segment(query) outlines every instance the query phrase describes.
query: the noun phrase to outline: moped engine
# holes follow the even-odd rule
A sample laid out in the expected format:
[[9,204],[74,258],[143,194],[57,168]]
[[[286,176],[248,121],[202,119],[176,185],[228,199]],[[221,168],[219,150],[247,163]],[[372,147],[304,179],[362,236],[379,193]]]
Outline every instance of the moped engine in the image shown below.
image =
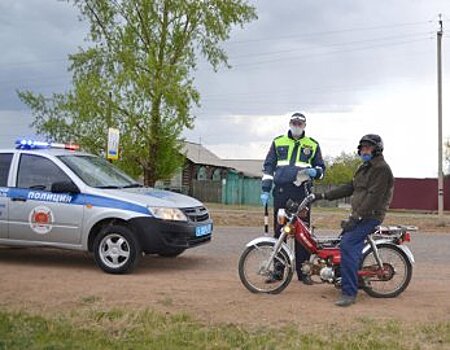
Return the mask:
[[334,280],[335,276],[334,269],[331,267],[330,267],[326,266],[328,267],[323,267],[320,271],[319,275],[322,280],[327,282],[332,283]]
[[313,276],[315,275],[319,276],[322,281],[326,282],[333,283],[335,278],[334,267],[327,266],[327,262],[325,260],[315,257],[314,257],[308,262],[303,263],[302,268],[302,272],[307,275]]

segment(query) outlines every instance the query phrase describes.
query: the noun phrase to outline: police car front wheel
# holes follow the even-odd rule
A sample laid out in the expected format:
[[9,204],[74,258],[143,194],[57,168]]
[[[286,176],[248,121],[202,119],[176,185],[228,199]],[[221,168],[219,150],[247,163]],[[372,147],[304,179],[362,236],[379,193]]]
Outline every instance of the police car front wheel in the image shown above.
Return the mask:
[[139,242],[134,236],[131,230],[124,226],[114,225],[102,231],[94,240],[94,257],[97,264],[104,272],[118,274],[131,272],[137,264],[141,254],[141,248]]

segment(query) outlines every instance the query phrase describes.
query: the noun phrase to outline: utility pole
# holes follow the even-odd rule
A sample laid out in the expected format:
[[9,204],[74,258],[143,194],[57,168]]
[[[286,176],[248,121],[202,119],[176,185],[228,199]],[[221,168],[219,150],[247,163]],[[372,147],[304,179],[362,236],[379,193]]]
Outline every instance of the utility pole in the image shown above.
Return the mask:
[[442,164],[443,160],[442,151],[443,153],[442,128],[442,58],[441,43],[442,45],[443,27],[442,16],[440,13],[439,18],[439,29],[437,33],[437,45],[438,85],[438,220],[440,225],[444,225],[444,185]]

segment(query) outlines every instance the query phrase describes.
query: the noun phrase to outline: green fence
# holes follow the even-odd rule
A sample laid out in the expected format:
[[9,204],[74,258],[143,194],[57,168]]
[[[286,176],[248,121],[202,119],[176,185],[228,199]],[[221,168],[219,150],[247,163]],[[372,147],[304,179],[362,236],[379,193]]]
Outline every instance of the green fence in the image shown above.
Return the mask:
[[222,204],[245,205],[256,205],[260,204],[261,184],[261,179],[257,178],[251,178],[245,177],[241,174],[234,172],[230,171],[227,175],[226,181],[222,182]]
[[[251,178],[245,177],[241,174],[229,171],[227,175],[226,181],[222,181],[222,204],[241,205],[260,205],[261,183],[261,179],[257,178]],[[334,201],[321,201],[314,204],[323,207],[336,207],[344,205],[348,206],[350,202],[350,198],[346,198]],[[337,186],[331,185],[327,185],[315,184],[313,191],[318,192],[325,192]],[[271,195],[269,205],[273,206],[273,199]]]

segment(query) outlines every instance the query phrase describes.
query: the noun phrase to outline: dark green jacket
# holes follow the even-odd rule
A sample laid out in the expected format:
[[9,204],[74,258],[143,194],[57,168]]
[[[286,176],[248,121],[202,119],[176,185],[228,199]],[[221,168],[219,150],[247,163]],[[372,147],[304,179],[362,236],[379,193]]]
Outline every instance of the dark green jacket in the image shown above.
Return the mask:
[[383,155],[378,155],[368,162],[364,163],[356,170],[352,183],[343,185],[326,193],[324,198],[331,200],[347,197],[353,195],[351,202],[352,213],[352,217],[358,217],[366,219],[375,219],[383,221],[386,212],[392,199],[394,179],[392,172],[389,166],[385,161]]

